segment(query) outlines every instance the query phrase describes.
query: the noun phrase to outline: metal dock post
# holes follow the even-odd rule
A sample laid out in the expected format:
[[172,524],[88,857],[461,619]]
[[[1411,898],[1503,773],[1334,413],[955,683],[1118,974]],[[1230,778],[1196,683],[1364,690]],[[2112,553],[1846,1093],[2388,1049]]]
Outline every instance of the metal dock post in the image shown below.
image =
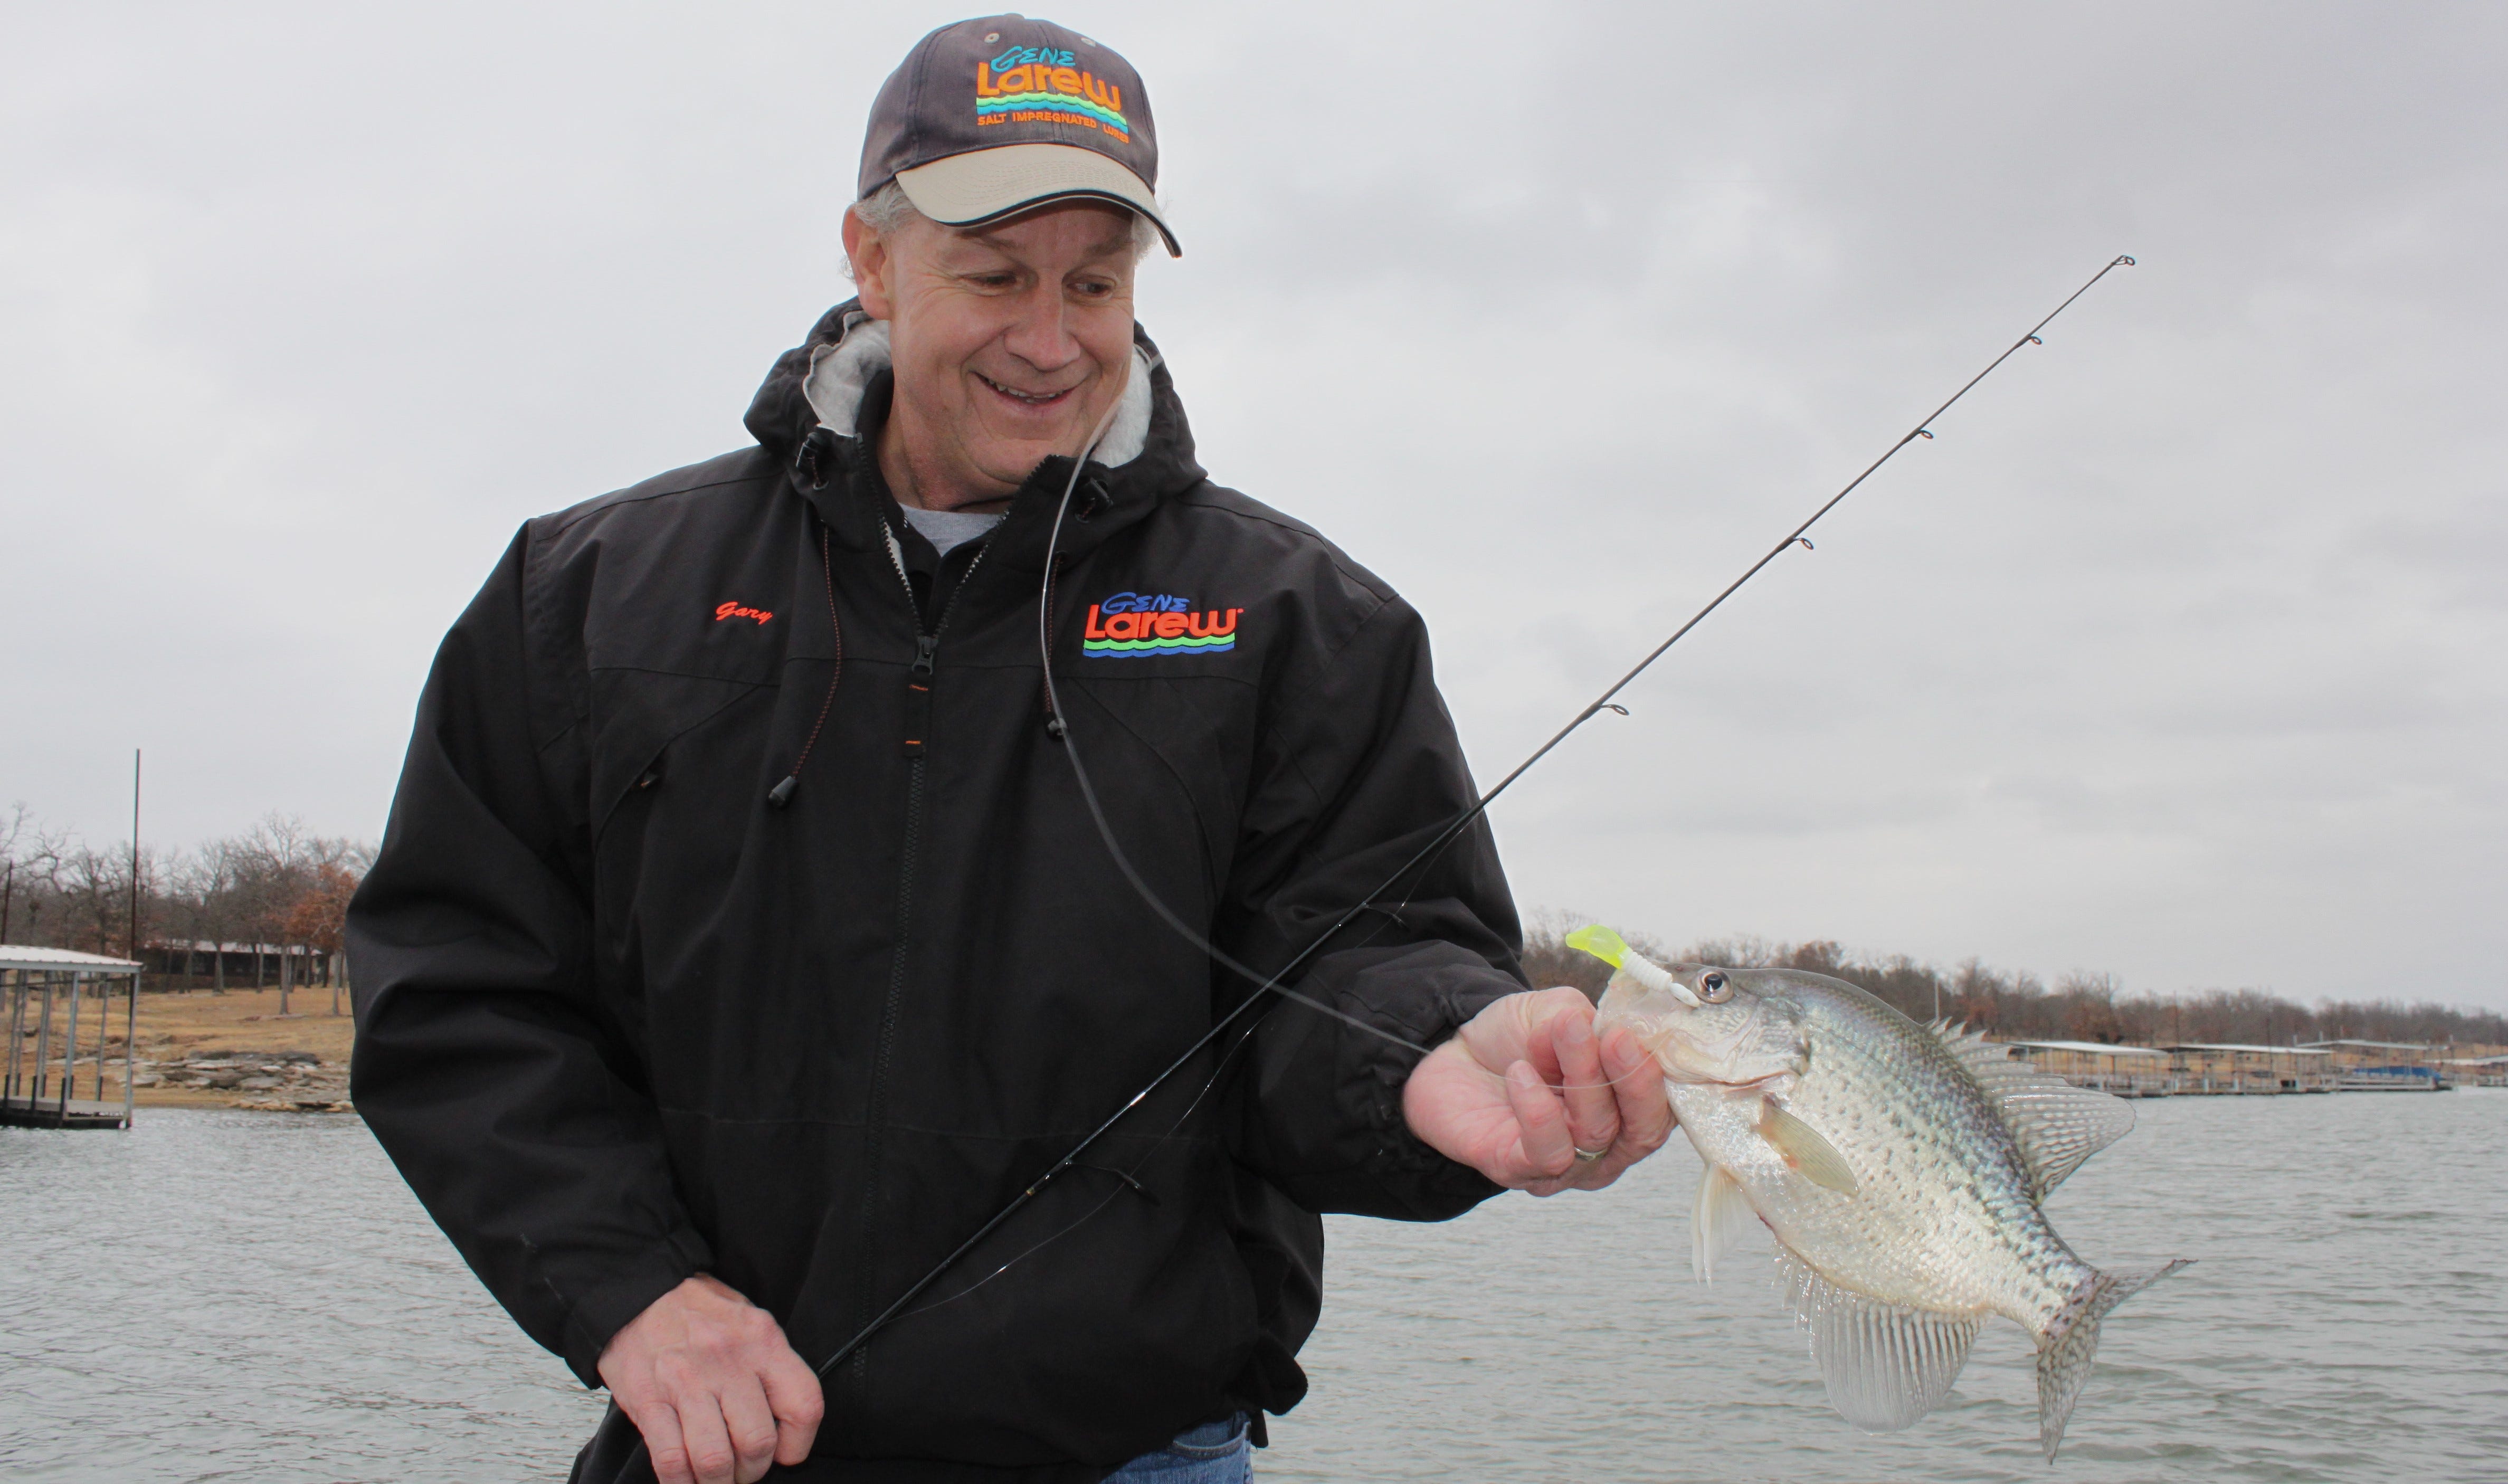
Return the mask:
[[33,1084],[29,1100],[29,1110],[44,1097],[49,1070],[49,1053],[53,1001],[53,986],[48,976],[42,984],[43,994],[35,1060]]
[[0,1075],[0,1102],[17,1095],[22,1050],[25,986],[22,974],[9,969],[8,993],[11,1007],[9,1057],[4,1077]]
[[[126,1025],[125,1091],[123,1128],[130,1128],[135,1108],[135,1018],[141,977],[134,973],[128,981],[129,999]],[[101,1075],[99,1070],[99,1099],[101,1096]]]
[[56,1110],[56,1123],[66,1125],[70,1097],[74,1090],[79,1012],[87,976],[81,973],[71,977],[69,1016],[65,1037],[64,1070]]

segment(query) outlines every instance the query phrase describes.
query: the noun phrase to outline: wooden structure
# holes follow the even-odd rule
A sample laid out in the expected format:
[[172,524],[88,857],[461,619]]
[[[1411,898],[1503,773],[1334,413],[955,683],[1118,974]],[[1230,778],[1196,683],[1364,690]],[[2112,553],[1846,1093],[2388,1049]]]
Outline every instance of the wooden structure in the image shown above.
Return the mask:
[[2248,1095],[2292,1093],[2329,1093],[2336,1090],[2338,1078],[2331,1052],[2316,1048],[2218,1043],[2180,1043],[2159,1048],[2171,1056],[2177,1094]]
[[2451,1068],[2459,1084],[2487,1088],[2508,1088],[2508,1055],[2494,1055],[2486,1057],[2453,1058],[2442,1062],[2443,1066]]
[[262,988],[274,981],[294,989],[344,987],[345,956],[301,944],[172,939],[156,939],[143,944],[142,956],[148,974],[160,988],[191,989],[210,986],[221,992],[232,986]]
[[[5,997],[10,1032],[5,1063],[0,1063],[0,1125],[63,1129],[125,1129],[130,1125],[133,1104],[132,1060],[140,963],[55,948],[0,946],[0,997]],[[110,1023],[117,1012],[123,1020],[122,1097],[106,1102],[103,1090]],[[77,1097],[84,1060],[93,1066],[94,1098]],[[92,999],[93,1008],[87,1018],[93,1027],[92,1053],[86,1051],[82,1011]]]
[[2061,1077],[2074,1086],[2094,1089],[2128,1097],[2166,1097],[2178,1089],[2170,1054],[2151,1047],[2063,1040],[2015,1040],[2009,1042],[2043,1071]]
[[2431,1046],[2417,1043],[2397,1043],[2346,1038],[2310,1043],[2309,1048],[2329,1052],[2337,1071],[2337,1090],[2345,1092],[2385,1091],[2423,1092],[2452,1090],[2456,1084],[2451,1067],[2444,1066]]

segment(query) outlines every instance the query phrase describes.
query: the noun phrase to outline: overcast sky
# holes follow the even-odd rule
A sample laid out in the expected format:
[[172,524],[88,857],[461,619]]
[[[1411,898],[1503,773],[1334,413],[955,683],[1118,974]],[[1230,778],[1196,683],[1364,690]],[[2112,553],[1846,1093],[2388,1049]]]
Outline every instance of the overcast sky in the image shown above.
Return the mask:
[[[1492,780],[1790,525],[2114,254],[2139,257],[2097,288],[1674,654],[1495,811],[1518,896],[1681,941],[1739,932],[2037,970],[2112,970],[2135,990],[2264,984],[2289,994],[2508,1004],[2508,513],[2503,504],[2508,12],[2490,5],[1086,5],[1054,14],[1126,53],[1148,80],[1184,259],[1147,264],[1140,297],[1216,477],[1318,525],[1422,609],[1474,766]],[[0,797],[104,840],[126,829],[130,748],[148,750],[151,835],[186,843],[286,810],[326,834],[378,836],[430,650],[522,519],[745,443],[738,418],[771,358],[849,290],[835,266],[868,99],[909,44],[958,8],[815,2],[793,6],[9,7],[0,83],[0,577],[8,599]]]

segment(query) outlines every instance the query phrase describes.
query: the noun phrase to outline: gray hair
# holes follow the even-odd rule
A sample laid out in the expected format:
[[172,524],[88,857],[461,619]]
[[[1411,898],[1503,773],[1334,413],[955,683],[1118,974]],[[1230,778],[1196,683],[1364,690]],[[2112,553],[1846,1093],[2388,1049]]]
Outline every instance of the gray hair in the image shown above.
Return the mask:
[[[897,181],[892,179],[869,196],[850,207],[866,226],[883,238],[892,237],[922,215]],[[1144,214],[1126,209],[1131,221],[1132,252],[1136,264],[1163,241],[1157,228]],[[849,258],[842,267],[848,278],[853,276]]]

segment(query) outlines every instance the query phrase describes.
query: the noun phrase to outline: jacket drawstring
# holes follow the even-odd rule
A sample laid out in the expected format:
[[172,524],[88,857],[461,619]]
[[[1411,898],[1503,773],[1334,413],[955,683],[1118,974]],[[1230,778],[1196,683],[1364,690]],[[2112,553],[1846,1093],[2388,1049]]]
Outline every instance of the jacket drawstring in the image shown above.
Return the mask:
[[797,787],[800,773],[830,715],[841,675],[843,655],[841,627],[833,591],[829,532],[824,522],[815,522],[819,527],[823,576],[834,646],[834,659],[830,681],[815,722],[789,773],[768,792],[765,798],[772,807],[784,809]]

